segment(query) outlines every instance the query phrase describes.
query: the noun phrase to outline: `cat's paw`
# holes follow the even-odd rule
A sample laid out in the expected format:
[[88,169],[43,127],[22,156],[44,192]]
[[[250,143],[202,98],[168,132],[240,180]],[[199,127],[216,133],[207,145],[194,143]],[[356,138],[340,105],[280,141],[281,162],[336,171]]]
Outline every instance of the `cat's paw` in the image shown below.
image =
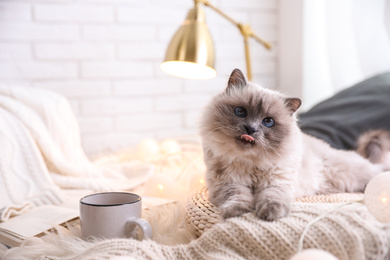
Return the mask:
[[267,221],[272,221],[285,217],[289,214],[290,210],[290,206],[287,204],[282,202],[275,201],[256,205],[256,215],[261,219]]
[[248,207],[242,204],[234,204],[232,205],[224,206],[220,208],[220,212],[223,219],[229,219],[227,218],[237,217],[249,212],[253,211],[253,208]]

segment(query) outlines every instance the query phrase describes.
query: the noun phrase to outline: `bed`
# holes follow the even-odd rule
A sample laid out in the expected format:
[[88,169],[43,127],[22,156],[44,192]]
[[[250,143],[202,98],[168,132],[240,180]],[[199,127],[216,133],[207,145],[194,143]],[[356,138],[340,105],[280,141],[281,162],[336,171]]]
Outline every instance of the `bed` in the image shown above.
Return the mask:
[[[261,221],[251,213],[224,221],[215,207],[207,200],[207,189],[202,186],[190,191],[187,185],[185,190],[170,196],[176,196],[176,203],[145,209],[144,215],[152,224],[153,240],[119,239],[84,241],[80,237],[79,226],[75,225],[66,229],[58,227],[58,233],[27,239],[21,246],[10,249],[0,246],[0,258],[5,259],[239,259],[290,259],[309,248],[322,250],[317,253],[327,252],[339,259],[390,259],[390,224],[378,222],[362,202],[364,194],[339,194],[301,198],[294,202],[292,212],[288,217],[272,222]],[[142,193],[152,178],[155,167],[180,167],[185,172],[191,162],[182,159],[201,157],[201,143],[198,137],[189,137],[175,140],[182,158],[178,160],[167,161],[165,157],[159,157],[155,160],[141,160],[128,151],[91,161],[83,153],[80,143],[77,123],[65,98],[53,93],[30,88],[0,87],[0,112],[7,123],[1,125],[2,147],[8,146],[0,151],[1,175],[3,179],[1,193],[1,221],[22,213],[30,207],[36,207],[43,204],[58,204],[69,203],[76,207],[81,193],[105,190],[128,190]],[[354,149],[358,134],[372,128],[390,129],[390,73],[384,73],[360,83],[319,104],[299,117],[302,131],[323,139],[339,149]],[[19,184],[22,178],[29,188],[28,192],[21,192]],[[24,177],[15,174],[15,165],[9,164],[16,161],[17,173],[25,173]]]

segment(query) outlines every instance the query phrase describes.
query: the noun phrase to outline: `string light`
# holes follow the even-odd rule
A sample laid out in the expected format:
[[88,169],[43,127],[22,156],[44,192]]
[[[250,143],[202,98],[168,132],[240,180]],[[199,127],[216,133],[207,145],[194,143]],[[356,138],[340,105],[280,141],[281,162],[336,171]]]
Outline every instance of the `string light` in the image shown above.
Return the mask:
[[151,196],[165,198],[174,198],[177,189],[174,182],[173,178],[168,174],[160,173],[156,173],[146,182],[145,187],[145,189],[146,195]]
[[166,140],[162,140],[159,145],[160,147],[161,152],[164,154],[172,154],[181,153],[181,147],[179,143],[176,140],[172,139],[164,139]]
[[332,212],[352,203],[364,203],[370,213],[379,221],[386,223],[390,223],[390,205],[389,201],[390,197],[390,171],[378,175],[371,179],[367,185],[364,194],[364,201],[354,201],[343,203],[339,205],[333,209],[319,216],[309,223],[304,230],[298,242],[298,253],[289,260],[307,260],[311,259],[330,260],[336,259],[333,255],[329,254],[327,255],[325,251],[320,250],[312,251],[315,249],[303,250],[302,252],[303,242],[304,238],[309,228],[324,217]]
[[337,260],[337,258],[333,255],[326,251],[318,249],[315,249],[311,248],[313,249],[308,249],[304,250],[297,254],[293,256],[290,260],[314,260],[312,259],[319,260]]
[[204,172],[197,172],[193,173],[190,179],[190,185],[189,189],[192,191],[196,190],[197,189],[204,186],[205,182],[205,179]]
[[364,203],[370,213],[379,221],[385,223],[390,223],[390,205],[389,201],[390,195],[390,171],[378,175],[371,180],[367,185],[364,194]]
[[145,139],[140,142],[137,146],[135,155],[136,159],[148,162],[154,161],[159,156],[160,152],[160,147],[158,143],[155,140],[151,139]]

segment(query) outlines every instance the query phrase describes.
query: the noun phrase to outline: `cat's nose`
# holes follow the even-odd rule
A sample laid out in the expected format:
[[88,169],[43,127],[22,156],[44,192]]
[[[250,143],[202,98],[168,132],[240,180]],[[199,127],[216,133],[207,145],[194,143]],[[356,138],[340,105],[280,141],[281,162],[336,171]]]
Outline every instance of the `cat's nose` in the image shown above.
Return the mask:
[[244,126],[246,131],[248,135],[251,135],[253,133],[259,131],[251,126],[245,125]]

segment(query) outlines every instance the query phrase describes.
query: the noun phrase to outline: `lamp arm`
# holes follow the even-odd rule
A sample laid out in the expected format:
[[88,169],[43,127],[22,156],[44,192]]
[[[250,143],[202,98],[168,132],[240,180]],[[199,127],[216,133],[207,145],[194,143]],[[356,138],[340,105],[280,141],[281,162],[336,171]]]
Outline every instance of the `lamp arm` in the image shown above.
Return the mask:
[[195,4],[202,4],[209,7],[222,16],[236,26],[240,31],[244,38],[252,37],[253,38],[261,44],[267,49],[271,49],[272,45],[256,35],[248,24],[243,24],[239,23],[229,16],[213,5],[207,0],[194,0]]
[[267,49],[271,49],[271,44],[265,41],[255,34],[251,28],[249,24],[243,24],[239,23],[214,6],[207,0],[194,0],[195,5],[200,4],[202,4],[209,7],[229,21],[237,27],[240,31],[244,38],[245,57],[247,70],[247,76],[249,81],[253,80],[252,79],[251,61],[250,56],[249,42],[248,41],[251,36],[253,38],[261,44]]

